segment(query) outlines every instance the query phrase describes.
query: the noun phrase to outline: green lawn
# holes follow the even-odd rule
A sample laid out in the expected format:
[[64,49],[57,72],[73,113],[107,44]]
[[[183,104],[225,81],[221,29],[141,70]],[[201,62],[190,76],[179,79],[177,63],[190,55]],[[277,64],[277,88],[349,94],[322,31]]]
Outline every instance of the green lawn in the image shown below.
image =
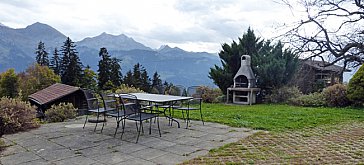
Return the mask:
[[[259,104],[250,106],[248,105],[236,105],[214,104],[203,103],[203,116],[205,121],[221,123],[235,127],[245,127],[276,132],[291,130],[296,130],[330,124],[330,125],[352,121],[364,121],[364,109],[342,108],[326,108],[320,107],[316,108],[310,107],[301,107],[284,105]],[[200,120],[199,113],[195,112],[190,117],[197,120]],[[180,117],[182,116],[180,112],[175,111],[175,116]]]

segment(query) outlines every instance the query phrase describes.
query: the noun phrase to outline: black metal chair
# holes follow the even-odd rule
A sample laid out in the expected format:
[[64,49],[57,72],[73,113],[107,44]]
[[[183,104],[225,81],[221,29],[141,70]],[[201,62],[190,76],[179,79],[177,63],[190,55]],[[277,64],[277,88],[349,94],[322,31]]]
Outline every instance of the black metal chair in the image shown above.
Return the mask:
[[[135,121],[138,134],[137,137],[136,143],[138,143],[138,138],[139,140],[140,133],[143,128],[143,121],[151,120],[150,121],[149,134],[151,134],[151,129],[152,119],[155,118],[157,119],[158,129],[160,137],[161,137],[158,114],[154,113],[150,113],[142,110],[138,100],[136,96],[131,94],[120,94],[120,99],[122,108],[124,112],[124,114],[129,114],[123,119],[121,139],[125,131],[125,127],[126,123],[125,124],[125,119]],[[139,129],[138,126],[138,122],[139,124]]]
[[110,94],[100,93],[101,98],[103,103],[104,111],[105,111],[104,116],[113,117],[117,120],[116,121],[117,125],[115,131],[114,136],[114,138],[116,134],[119,127],[120,122],[125,116],[124,111],[121,111],[120,106],[117,102],[116,98],[114,94]]
[[[169,115],[172,116],[173,116],[173,109],[176,109],[181,107],[182,105],[182,101],[178,101],[174,102],[168,103],[164,105],[159,105],[158,108],[162,108],[162,109],[161,113],[165,114],[167,110],[169,111]],[[173,85],[175,86],[171,86],[167,92],[167,94],[177,96],[183,96],[185,93],[185,87],[181,85]],[[170,122],[170,125],[172,125],[172,122]],[[172,109],[172,113],[171,111]]]
[[[98,124],[99,123],[103,123],[103,125],[101,131],[101,133],[103,129],[106,121],[106,117],[103,114],[105,113],[105,109],[100,107],[99,105],[101,104],[96,97],[94,92],[91,90],[84,89],[83,91],[86,99],[87,107],[86,117],[83,128],[84,129],[87,122],[94,123],[95,123],[95,127],[94,130],[95,132]],[[89,119],[89,115],[92,114],[96,114],[96,119]],[[103,115],[103,118],[104,119],[100,119],[100,115],[102,115]]]
[[[200,112],[200,116],[203,124],[204,125],[203,117],[202,112],[202,101],[201,94],[197,92],[199,86],[192,86],[187,88],[187,96],[189,97],[193,97],[193,99],[188,100],[185,107],[180,107],[176,109],[183,111],[181,113],[186,112],[186,119],[185,117],[186,123],[186,127],[187,129],[190,122],[190,111],[198,111]],[[184,115],[183,116],[184,118]]]

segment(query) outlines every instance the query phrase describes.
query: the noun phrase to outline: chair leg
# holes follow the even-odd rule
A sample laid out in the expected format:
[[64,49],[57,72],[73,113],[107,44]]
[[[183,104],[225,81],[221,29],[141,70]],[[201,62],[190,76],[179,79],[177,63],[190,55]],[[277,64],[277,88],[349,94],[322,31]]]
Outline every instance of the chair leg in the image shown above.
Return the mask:
[[190,122],[189,115],[189,110],[186,110],[186,114],[187,118],[186,121],[187,125],[186,123],[186,130],[188,128],[189,120]]
[[160,137],[161,137],[161,134],[159,122],[159,116],[157,119],[158,129]]
[[119,118],[116,118],[116,121],[117,125],[115,130],[114,137],[116,136],[117,131],[119,127],[120,121],[122,121],[117,119]]
[[139,123],[135,122],[137,131],[139,131],[138,124]]
[[88,119],[88,115],[86,115],[86,119],[84,123],[83,130],[85,127],[86,123]]
[[140,135],[140,131],[142,128],[142,121],[140,121],[140,124],[137,138],[136,143],[138,143],[138,140]]
[[201,121],[202,119],[203,126],[204,124],[203,115],[202,114],[202,110],[200,109]]
[[141,123],[141,128],[143,135],[144,133],[144,128],[142,124],[143,122],[141,120],[140,125]]
[[99,119],[99,114],[97,114],[96,125],[95,123],[94,133],[96,130]]
[[153,118],[151,118],[150,121],[149,134],[151,134],[151,127],[152,123],[151,125]]
[[[185,122],[186,122],[186,119],[184,115],[184,110],[180,110],[182,111],[182,117]],[[186,112],[186,117],[187,115],[187,110]]]
[[104,119],[102,127],[101,132],[102,133],[104,126],[106,123],[106,118],[104,114]]
[[122,123],[122,127],[121,140],[122,138],[124,133],[125,127],[125,123],[126,125],[125,121],[127,120],[123,119]]

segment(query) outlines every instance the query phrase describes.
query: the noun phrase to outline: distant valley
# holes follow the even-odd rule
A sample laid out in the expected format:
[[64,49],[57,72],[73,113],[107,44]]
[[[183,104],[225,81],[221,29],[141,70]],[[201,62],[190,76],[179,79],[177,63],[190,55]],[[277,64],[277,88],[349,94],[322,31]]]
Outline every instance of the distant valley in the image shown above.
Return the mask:
[[[112,35],[103,33],[98,36],[87,38],[75,43],[81,60],[84,65],[89,65],[95,71],[97,71],[99,58],[98,54],[101,47],[106,47],[110,55],[121,59],[122,72],[124,73],[130,69],[138,62],[146,68],[150,76],[156,71],[160,74],[162,79],[175,84],[180,84],[185,86],[198,85],[204,85],[213,86],[212,80],[208,78],[208,73],[211,67],[215,65],[221,65],[219,57],[215,54],[204,52],[189,52],[176,47],[172,48],[167,45],[163,45],[158,49],[153,49],[146,46],[125,35]],[[59,31],[48,25],[40,23],[35,23],[21,29],[15,29],[0,25],[0,72],[4,71],[9,68],[14,68],[18,72],[25,70],[29,65],[35,61],[35,49],[40,41],[44,42],[48,53],[52,56],[54,48],[60,49],[67,37]]]

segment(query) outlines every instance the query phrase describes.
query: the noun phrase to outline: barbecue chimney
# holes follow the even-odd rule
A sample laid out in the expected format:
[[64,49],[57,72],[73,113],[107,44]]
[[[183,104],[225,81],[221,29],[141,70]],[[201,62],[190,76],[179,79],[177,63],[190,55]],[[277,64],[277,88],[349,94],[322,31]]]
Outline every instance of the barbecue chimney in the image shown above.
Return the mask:
[[234,77],[234,88],[254,88],[256,80],[253,72],[251,68],[251,57],[248,55],[242,55],[241,58],[241,65],[238,71]]

